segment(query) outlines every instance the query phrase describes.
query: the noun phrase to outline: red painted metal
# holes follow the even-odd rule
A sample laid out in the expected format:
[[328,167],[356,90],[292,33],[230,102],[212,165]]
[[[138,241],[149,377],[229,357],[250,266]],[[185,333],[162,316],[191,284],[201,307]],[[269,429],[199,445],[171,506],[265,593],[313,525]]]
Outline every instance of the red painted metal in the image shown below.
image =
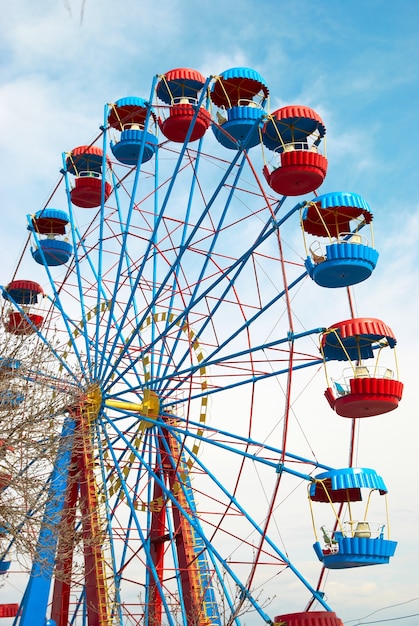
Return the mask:
[[82,156],[87,158],[89,156],[98,156],[102,157],[103,153],[102,149],[97,146],[90,146],[86,145],[84,146],[80,146],[75,148],[71,151],[71,155],[73,160],[78,157]]
[[19,605],[16,603],[9,603],[7,604],[0,604],[0,618],[9,618],[16,617],[18,613],[19,609]]
[[44,217],[40,216],[32,220],[32,226],[34,231],[40,234],[48,234],[65,235],[66,231],[66,224],[68,223],[63,220],[55,218],[49,217]]
[[318,153],[308,150],[294,150],[281,153],[281,165],[276,169],[270,172],[269,168],[265,165],[263,169],[263,173],[270,187],[279,194],[289,196],[303,195],[313,191],[319,187],[323,182],[326,175],[327,167],[327,158]]
[[[80,172],[93,172],[100,173],[102,169],[103,157],[103,150],[97,146],[92,145],[90,146],[80,146],[73,149],[68,155],[66,159],[66,163],[67,171],[78,177]],[[109,168],[110,166],[110,161],[108,157],[106,157],[106,163]]]
[[29,313],[25,315],[20,312],[10,312],[5,324],[6,331],[20,336],[23,335],[29,335],[35,333],[36,329],[40,329],[44,320],[43,316],[37,314]]
[[11,482],[13,477],[12,475],[4,472],[0,472],[0,491],[1,491],[10,485]]
[[[143,127],[147,116],[147,108],[142,108],[138,106],[128,105],[124,106],[113,107],[110,111],[108,117],[108,124],[113,128],[119,130],[123,129],[124,125],[131,124],[137,124]],[[154,118],[154,114],[150,115]]]
[[309,496],[311,501],[316,502],[327,503],[331,502],[338,503],[363,501],[360,488],[332,489],[332,482],[330,478],[328,478],[317,483],[315,493]]
[[350,221],[361,218],[361,215],[366,224],[371,223],[373,216],[370,211],[358,207],[338,206],[325,208],[321,208],[320,203],[313,202],[308,205],[303,223],[305,232],[314,236],[324,236],[329,235],[337,238],[340,233],[350,232]]
[[0,439],[0,454],[3,455],[5,454],[5,451],[14,451],[14,447],[6,443],[8,442],[4,441],[6,440]]
[[317,112],[308,107],[299,105],[290,105],[279,109],[270,114],[263,128],[263,135],[265,144],[271,149],[280,148],[284,143],[306,141],[309,136],[315,133],[321,138],[325,135],[326,129],[322,119]]
[[334,409],[341,417],[356,418],[368,417],[386,413],[396,409],[402,397],[403,391],[403,383],[397,380],[381,378],[373,378],[356,378],[350,379],[350,393],[339,397],[334,400]]
[[[101,205],[102,195],[102,178],[86,177],[79,177],[75,179],[75,185],[70,193],[72,203],[77,206],[83,208],[94,208]],[[106,202],[110,195],[112,190],[111,185],[105,181],[104,200]]]
[[[366,341],[376,340],[382,338],[395,339],[395,335],[389,326],[379,319],[373,318],[352,318],[331,325],[329,328],[337,332],[341,340],[348,338],[364,336]],[[335,333],[324,333],[322,340],[322,345],[325,346],[329,343],[336,343]]]
[[[179,572],[185,613],[188,618],[188,622],[201,626],[208,626],[208,618],[205,613],[203,591],[201,583],[198,561],[196,557],[193,529],[183,514],[181,509],[192,514],[187,499],[179,482],[182,471],[181,449],[178,442],[166,432],[166,446],[161,445],[160,452],[162,460],[161,465],[163,469],[159,473],[162,480],[166,482],[171,491],[179,502],[180,507],[172,506],[173,525]],[[167,512],[162,490],[157,481],[154,487],[154,497],[149,506],[152,512],[150,533],[151,543],[151,553],[157,576],[160,582],[164,587],[164,577],[172,575],[164,568],[165,542],[170,539],[165,520]],[[151,582],[150,587],[148,609],[150,623],[161,624],[162,602],[156,582]]]
[[100,522],[99,511],[100,506],[94,473],[95,458],[87,412],[82,409],[79,411],[80,433],[80,439],[74,443],[80,450],[78,464],[80,471],[80,508],[82,516],[82,528],[85,569],[85,586],[86,606],[88,621],[88,626],[110,626],[110,617],[108,613],[108,598],[103,555],[103,534]]
[[[174,526],[176,530],[175,539],[180,572],[180,577],[182,588],[182,592],[186,615],[189,621],[200,626],[206,626],[207,622],[203,613],[203,598],[200,582],[198,561],[194,549],[193,532],[188,521],[178,507],[174,507],[173,514]],[[179,484],[179,479],[171,465],[167,470],[169,482],[172,492],[176,493],[176,497],[182,508],[191,514],[190,507],[183,491]],[[167,431],[166,438],[171,453],[171,457],[178,467],[178,473],[182,471],[181,451],[180,444]]]
[[77,423],[63,517],[61,522],[55,580],[52,601],[51,618],[55,621],[57,626],[68,626],[70,599],[70,588],[72,580],[72,570],[75,536],[76,509],[79,505],[81,517],[84,557],[85,583],[85,595],[87,611],[87,626],[110,626],[111,621],[108,608],[108,599],[103,554],[103,534],[100,523],[98,494],[94,474],[95,460],[87,411],[80,407],[74,407],[72,411]]
[[26,291],[31,292],[35,294],[42,294],[43,292],[42,287],[37,283],[33,281],[29,280],[14,280],[8,284],[5,290],[10,293],[13,291],[22,291],[22,292]]
[[322,119],[316,111],[309,107],[302,105],[289,105],[276,110],[271,114],[271,118],[288,124],[291,123],[295,124],[295,120],[302,119],[308,119],[316,121],[324,134],[325,130],[325,127]]
[[[165,542],[168,538],[165,523],[166,510],[163,498],[163,490],[159,483],[155,480],[153,491],[153,500],[151,506],[150,541],[150,552],[158,580],[161,586],[163,586],[164,572],[164,562]],[[148,608],[149,612],[149,620],[150,624],[161,624],[163,605],[158,586],[156,581],[151,577],[150,583]],[[164,477],[159,470],[159,468],[155,468],[156,473],[163,482]],[[163,452],[163,458],[167,457]]]
[[240,101],[252,100],[258,93],[263,92],[265,99],[268,95],[269,91],[266,85],[253,77],[245,74],[241,76],[230,76],[226,78],[222,76],[215,82],[211,94],[211,100],[216,106],[230,108],[239,105]]
[[69,476],[65,498],[63,513],[60,526],[56,566],[56,573],[52,598],[51,619],[55,621],[56,626],[68,626],[69,620],[71,581],[75,540],[76,536],[75,526],[79,484],[79,479],[77,463],[78,449],[73,448],[72,458],[70,464]]
[[304,612],[281,615],[275,617],[275,626],[344,626],[343,622],[338,618],[334,612],[328,611],[315,611],[311,612]]
[[[169,116],[163,120],[159,119],[159,126],[165,137],[171,141],[179,143],[183,143],[185,140],[195,113],[194,107],[190,104],[176,104],[171,106]],[[209,113],[206,109],[200,108],[190,136],[189,141],[193,142],[199,139],[205,134],[211,123],[211,118]]]
[[167,82],[176,81],[174,82],[191,81],[198,82],[204,85],[206,81],[205,77],[198,71],[194,69],[188,68],[176,68],[169,71],[164,74],[165,79]]

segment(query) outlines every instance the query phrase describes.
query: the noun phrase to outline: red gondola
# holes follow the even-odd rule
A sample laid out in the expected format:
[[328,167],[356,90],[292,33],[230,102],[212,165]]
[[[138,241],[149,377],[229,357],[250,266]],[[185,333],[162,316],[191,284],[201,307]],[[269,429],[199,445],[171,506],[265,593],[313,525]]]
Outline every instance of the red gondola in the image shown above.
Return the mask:
[[319,115],[312,109],[305,106],[294,105],[281,108],[271,114],[262,131],[262,140],[264,145],[275,153],[278,160],[271,169],[266,163],[263,169],[263,173],[270,187],[279,194],[289,196],[294,196],[306,194],[316,190],[322,183],[327,173],[327,159],[320,151],[320,146],[326,132],[324,124]]
[[31,307],[37,304],[39,296],[44,294],[42,288],[37,282],[26,280],[15,280],[8,284],[3,290],[3,298],[19,305],[19,310],[8,312],[4,320],[5,329],[9,332],[18,335],[27,335],[32,334],[41,328],[44,318],[39,313],[31,311]]
[[161,77],[157,85],[156,92],[159,99],[169,106],[167,114],[158,119],[159,127],[166,138],[173,142],[182,143],[187,140],[191,142],[198,140],[205,134],[211,123],[211,118],[209,113],[203,106],[197,107],[200,93],[206,82],[205,77],[198,71],[187,68],[178,68],[167,72]]
[[[382,321],[374,318],[355,318],[334,324],[323,333],[321,347],[327,373],[328,361],[347,361],[349,365],[342,374],[341,378],[333,380],[324,393],[330,405],[339,415],[350,418],[374,416],[394,410],[398,405],[403,393],[403,383],[398,380],[397,362],[394,358],[395,369],[380,365],[380,359],[383,348],[391,348],[395,358],[395,351],[396,339],[391,329]],[[365,364],[365,360],[370,360],[371,364]]]
[[74,186],[70,192],[71,202],[75,205],[82,208],[94,208],[101,205],[102,197],[102,186],[103,190],[104,202],[106,202],[112,190],[111,186],[107,181],[103,179],[102,165],[103,159],[103,153],[102,149],[96,146],[80,146],[72,150],[66,158],[66,165],[67,171],[76,176]]

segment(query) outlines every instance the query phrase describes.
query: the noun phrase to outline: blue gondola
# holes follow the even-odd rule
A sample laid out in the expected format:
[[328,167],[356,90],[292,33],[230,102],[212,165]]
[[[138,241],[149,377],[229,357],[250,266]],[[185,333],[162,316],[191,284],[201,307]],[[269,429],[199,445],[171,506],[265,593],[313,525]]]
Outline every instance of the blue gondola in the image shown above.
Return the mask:
[[372,221],[373,217],[369,207],[365,200],[357,194],[344,192],[336,192],[322,195],[305,204],[302,211],[301,222],[304,235],[308,234],[329,240],[326,244],[316,240],[309,247],[309,253],[305,261],[306,268],[311,278],[320,286],[331,288],[345,287],[359,283],[367,279],[375,269],[379,256],[377,250],[359,230],[365,225],[369,225],[371,240],[373,241]]
[[267,85],[261,75],[253,69],[242,67],[237,67],[224,71],[217,77],[211,89],[210,96],[212,103],[219,108],[216,113],[216,122],[212,127],[215,137],[224,147],[237,150],[242,147],[248,149],[260,143],[261,137],[261,129],[266,115],[265,106],[269,92]]
[[[325,525],[321,527],[322,541],[316,540],[313,546],[317,556],[326,568],[333,569],[340,569],[388,563],[390,558],[395,554],[397,542],[390,540],[389,536],[385,537],[385,530],[389,528],[388,520],[376,522],[369,517],[369,511],[371,496],[375,493],[386,496],[387,489],[382,478],[376,474],[374,470],[366,468],[346,468],[324,472],[314,477],[309,489],[309,498],[310,504],[316,502],[330,505],[335,517],[333,526],[330,530]],[[363,489],[368,492],[365,509],[361,515],[355,514],[355,503],[363,501]],[[341,517],[347,513],[351,518],[346,521]],[[341,506],[335,508],[337,502]],[[341,513],[336,512],[337,508]],[[346,503],[347,507],[342,506]]]
[[73,248],[66,238],[66,228],[69,222],[69,217],[64,211],[51,208],[46,208],[39,211],[33,216],[29,218],[28,230],[34,233],[36,241],[35,247],[31,247],[31,255],[38,264],[45,264],[51,266],[57,266],[65,264],[69,261],[73,253]]
[[[148,115],[149,108],[146,101],[142,98],[138,97],[126,97],[118,100],[110,106],[108,117],[108,125],[121,133],[118,141],[111,141],[110,145],[112,152],[117,160],[126,165],[133,166],[137,165],[138,159],[142,163],[149,161],[154,155],[156,151],[158,143],[155,128],[153,133],[150,129],[150,124],[156,126],[156,117],[152,109]],[[148,128],[145,127],[148,118]]]

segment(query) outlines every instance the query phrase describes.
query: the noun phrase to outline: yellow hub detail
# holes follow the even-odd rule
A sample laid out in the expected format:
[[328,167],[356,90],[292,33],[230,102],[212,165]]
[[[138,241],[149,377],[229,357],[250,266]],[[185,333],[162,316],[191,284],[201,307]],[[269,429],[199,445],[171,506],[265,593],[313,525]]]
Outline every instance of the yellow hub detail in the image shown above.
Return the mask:
[[99,384],[94,384],[89,387],[85,396],[82,409],[85,413],[89,423],[96,419],[100,411],[102,404],[102,394]]
[[[104,404],[109,408],[115,408],[131,412],[135,412],[145,417],[153,419],[158,417],[160,410],[160,401],[158,396],[153,390],[145,389],[143,393],[143,402],[139,403],[110,399],[106,400]],[[152,424],[148,425],[152,427]]]

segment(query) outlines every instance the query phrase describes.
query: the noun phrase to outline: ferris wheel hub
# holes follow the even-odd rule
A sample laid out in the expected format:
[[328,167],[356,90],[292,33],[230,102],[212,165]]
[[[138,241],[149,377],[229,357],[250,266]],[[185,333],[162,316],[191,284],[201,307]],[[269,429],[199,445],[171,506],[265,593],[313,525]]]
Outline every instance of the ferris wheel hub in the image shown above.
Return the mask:
[[[145,389],[143,392],[143,401],[140,403],[135,403],[128,401],[121,400],[110,398],[104,402],[105,407],[117,409],[137,413],[153,421],[160,413],[160,400],[158,395],[153,391],[149,389]],[[153,424],[151,421],[148,425],[150,428]]]

